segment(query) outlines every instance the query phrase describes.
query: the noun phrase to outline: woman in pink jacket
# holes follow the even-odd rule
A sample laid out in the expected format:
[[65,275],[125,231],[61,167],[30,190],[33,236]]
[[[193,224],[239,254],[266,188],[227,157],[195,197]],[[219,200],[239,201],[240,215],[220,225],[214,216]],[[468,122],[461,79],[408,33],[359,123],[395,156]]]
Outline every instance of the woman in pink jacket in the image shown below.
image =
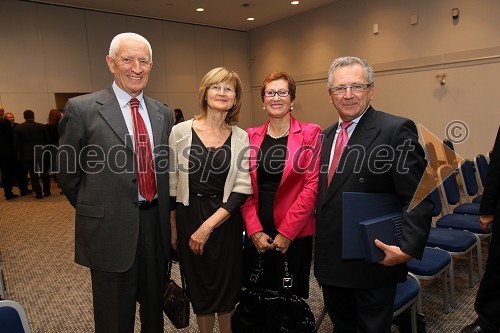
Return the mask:
[[247,237],[245,241],[244,260],[244,282],[246,287],[253,286],[256,279],[257,286],[273,290],[283,289],[284,265],[284,253],[288,264],[288,271],[292,278],[292,293],[308,299],[309,291],[309,274],[312,257],[312,239],[315,229],[315,210],[319,173],[319,158],[321,139],[321,128],[317,125],[297,121],[291,114],[295,98],[296,86],[292,77],[285,72],[274,72],[266,77],[261,88],[261,95],[264,110],[268,113],[269,121],[262,126],[248,129],[250,144],[250,169],[253,193],[242,207]]

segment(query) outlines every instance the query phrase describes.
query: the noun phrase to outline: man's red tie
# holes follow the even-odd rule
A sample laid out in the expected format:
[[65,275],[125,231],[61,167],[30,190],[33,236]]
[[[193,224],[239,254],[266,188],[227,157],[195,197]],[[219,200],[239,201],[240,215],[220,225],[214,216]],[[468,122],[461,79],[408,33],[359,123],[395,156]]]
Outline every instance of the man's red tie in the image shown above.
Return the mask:
[[156,194],[157,191],[155,177],[153,169],[151,145],[148,133],[143,119],[139,112],[139,100],[133,97],[130,101],[131,111],[133,120],[134,128],[135,155],[137,167],[137,173],[139,184],[139,191],[142,197],[151,202]]
[[335,145],[334,155],[331,163],[328,175],[328,187],[338,166],[342,153],[346,146],[349,139],[347,129],[353,122],[341,122],[341,130],[337,138]]

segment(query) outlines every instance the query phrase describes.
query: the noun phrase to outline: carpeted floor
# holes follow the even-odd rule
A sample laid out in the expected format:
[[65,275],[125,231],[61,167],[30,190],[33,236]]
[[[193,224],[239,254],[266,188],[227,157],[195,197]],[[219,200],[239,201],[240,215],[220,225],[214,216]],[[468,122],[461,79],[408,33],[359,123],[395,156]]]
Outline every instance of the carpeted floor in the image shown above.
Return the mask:
[[[93,326],[90,275],[88,269],[73,263],[74,221],[74,210],[54,185],[52,197],[36,200],[33,196],[23,197],[8,201],[0,199],[0,259],[4,264],[4,275],[6,286],[6,298],[17,301],[25,307],[33,333],[80,333],[93,332]],[[421,281],[423,309],[426,320],[427,332],[459,332],[462,327],[472,321],[475,317],[473,305],[477,288],[477,264],[473,264],[476,284],[473,288],[469,288],[466,260],[455,260],[455,275],[457,306],[446,315],[442,310],[441,280]],[[315,279],[311,277],[311,294],[308,301],[317,318],[323,307],[321,292]],[[191,317],[191,327],[183,330],[176,330],[166,319],[165,332],[197,332],[195,318]],[[319,328],[319,332],[332,332],[332,325],[327,316]],[[483,242],[483,259],[487,257],[487,244]],[[174,277],[178,280],[178,265],[173,268]],[[137,319],[135,332],[140,332],[139,322]],[[396,327],[393,332],[398,332]]]

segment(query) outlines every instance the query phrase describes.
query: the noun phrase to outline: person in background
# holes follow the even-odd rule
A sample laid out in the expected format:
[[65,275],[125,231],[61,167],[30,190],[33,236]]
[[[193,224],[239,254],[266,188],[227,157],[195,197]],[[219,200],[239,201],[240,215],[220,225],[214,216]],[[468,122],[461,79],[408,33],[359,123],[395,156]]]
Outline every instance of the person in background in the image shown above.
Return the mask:
[[[48,144],[48,135],[46,127],[42,124],[35,122],[35,113],[31,110],[25,110],[23,114],[25,122],[18,125],[14,128],[14,145],[17,156],[28,170],[33,191],[36,199],[42,199],[45,197],[51,196],[50,181],[47,162],[44,158],[42,147]],[[40,185],[40,178],[42,182],[42,188]],[[38,173],[42,174],[39,178]]]
[[9,200],[17,198],[19,195],[12,192],[14,183],[16,182],[20,190],[20,195],[24,196],[32,192],[27,188],[27,182],[23,172],[23,166],[15,154],[14,141],[14,127],[9,115],[14,116],[10,113],[6,113],[4,118],[0,119],[0,171],[1,181],[5,199]]
[[317,196],[319,172],[319,157],[321,141],[321,128],[315,124],[299,122],[292,115],[293,105],[296,95],[296,87],[294,79],[288,74],[283,72],[275,72],[266,76],[261,87],[261,99],[269,120],[264,125],[248,129],[251,151],[250,165],[253,193],[242,207],[242,211],[247,235],[244,247],[244,279],[246,288],[254,285],[250,277],[261,260],[262,274],[257,281],[258,286],[267,289],[280,291],[283,287],[284,267],[283,255],[287,254],[288,269],[293,278],[292,293],[303,298],[309,298],[309,278],[312,256],[313,236],[315,228],[315,208]]
[[46,125],[49,135],[49,144],[52,144],[57,146],[59,142],[59,134],[58,127],[60,120],[62,117],[62,113],[60,109],[52,109],[49,111],[48,120]]
[[12,127],[14,127],[18,125],[19,124],[15,122],[15,118],[14,114],[13,114],[9,112],[7,114],[6,112],[4,118],[7,119],[11,122]]
[[482,229],[486,232],[491,231],[491,238],[489,246],[486,268],[477,293],[474,307],[478,316],[476,320],[462,329],[460,333],[496,333],[500,332],[500,236],[499,232],[500,224],[500,186],[500,127],[499,127],[493,149],[490,155],[489,169],[480,207],[480,224]]
[[75,223],[75,262],[90,269],[92,287],[95,333],[133,333],[136,313],[136,303],[140,303],[139,312],[141,333],[159,333],[164,331],[163,296],[167,275],[170,247],[170,219],[169,175],[165,165],[168,161],[168,139],[173,122],[173,113],[161,103],[143,94],[153,65],[152,47],[147,39],[135,33],[119,33],[112,39],[106,61],[115,81],[111,86],[103,90],[69,99],[59,126],[60,135],[58,157],[60,171],[57,175],[58,182],[71,205],[76,208]]
[[[321,285],[326,309],[337,332],[359,332],[390,333],[393,316],[393,307],[397,283],[405,281],[407,276],[406,262],[412,258],[421,259],[431,226],[433,203],[427,198],[410,211],[408,209],[425,169],[424,151],[418,141],[417,128],[411,120],[375,110],[371,105],[374,89],[374,72],[367,62],[356,57],[342,57],[334,60],[328,72],[328,90],[330,99],[338,114],[338,122],[325,130],[321,156],[321,172],[319,182],[316,220],[315,259],[314,271],[317,279]],[[400,246],[390,246],[376,240],[374,244],[384,251],[385,258],[377,263],[370,263],[364,260],[342,260],[343,192],[393,193],[401,198],[403,219]],[[344,151],[342,143],[346,144]]]
[[175,120],[175,124],[177,124],[184,121],[185,120],[183,114],[182,110],[180,108],[176,108],[175,110],[174,108]]
[[4,106],[0,106],[0,119],[3,119],[4,117],[5,111],[3,107]]
[[201,333],[213,332],[216,312],[218,320],[220,332],[231,332],[230,318],[235,306],[239,300],[242,288],[242,221],[240,207],[252,191],[248,167],[248,136],[245,131],[236,126],[242,102],[242,86],[239,76],[233,71],[223,67],[218,67],[209,71],[201,81],[198,101],[201,113],[193,119],[175,125],[170,136],[170,165],[173,169],[170,178],[170,195],[176,199],[177,205],[171,216],[172,234],[172,248],[178,248],[180,263],[185,275],[187,292],[197,319],[198,326]]
[[59,132],[58,128],[60,120],[62,116],[62,113],[60,109],[52,109],[49,111],[48,120],[46,124],[49,140],[49,144],[48,149],[51,155],[48,157],[49,165],[49,170],[53,175],[56,182],[57,182],[57,178],[56,174],[57,172],[56,165],[57,149],[59,142]]

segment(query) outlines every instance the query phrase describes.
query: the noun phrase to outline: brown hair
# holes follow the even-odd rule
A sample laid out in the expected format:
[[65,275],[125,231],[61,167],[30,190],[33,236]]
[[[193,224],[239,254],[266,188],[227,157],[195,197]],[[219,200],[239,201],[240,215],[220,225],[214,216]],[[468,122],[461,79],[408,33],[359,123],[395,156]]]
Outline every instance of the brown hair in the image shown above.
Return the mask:
[[51,109],[49,112],[48,119],[48,123],[46,123],[50,125],[54,124],[58,124],[62,116],[62,112],[58,109]]
[[294,79],[288,74],[284,72],[274,72],[269,74],[268,74],[264,80],[261,87],[261,98],[263,102],[264,100],[264,93],[267,84],[273,81],[284,79],[288,84],[288,89],[291,97],[291,101],[294,101],[296,92],[296,85]]
[[233,125],[237,124],[242,103],[242,83],[237,73],[225,67],[218,67],[211,70],[203,77],[199,90],[199,105],[201,113],[194,118],[198,119],[206,117],[208,106],[206,98],[208,89],[211,85],[226,82],[233,84],[235,88],[235,100],[236,104],[230,109],[226,116],[225,121],[228,125]]

